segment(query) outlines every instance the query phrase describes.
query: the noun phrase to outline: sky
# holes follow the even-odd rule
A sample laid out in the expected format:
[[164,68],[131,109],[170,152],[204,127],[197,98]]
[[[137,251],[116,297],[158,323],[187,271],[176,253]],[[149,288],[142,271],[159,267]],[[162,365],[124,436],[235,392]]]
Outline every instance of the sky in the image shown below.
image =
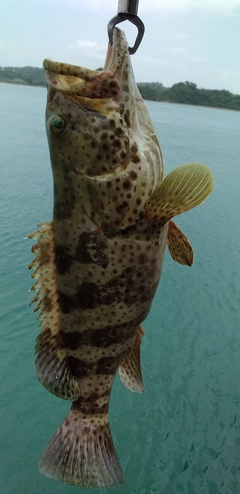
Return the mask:
[[[225,89],[240,95],[240,0],[139,0],[138,14],[145,25],[145,34],[139,49],[131,58],[137,82],[161,82],[166,88],[178,82],[194,82],[199,88],[214,89]],[[117,14],[119,0],[0,0],[0,67],[29,65],[41,68],[43,59],[47,58],[95,69],[103,66],[108,42],[107,27],[109,20]],[[129,44],[133,45],[137,31],[135,26],[127,21],[119,25],[126,33]]]

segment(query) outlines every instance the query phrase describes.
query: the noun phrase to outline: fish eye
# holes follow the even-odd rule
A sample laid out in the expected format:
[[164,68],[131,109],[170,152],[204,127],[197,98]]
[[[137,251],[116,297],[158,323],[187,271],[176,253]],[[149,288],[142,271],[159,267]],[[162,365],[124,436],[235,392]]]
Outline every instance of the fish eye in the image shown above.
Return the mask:
[[61,135],[65,129],[66,127],[66,122],[61,116],[57,115],[54,115],[50,118],[49,123],[49,128],[51,132],[55,135]]

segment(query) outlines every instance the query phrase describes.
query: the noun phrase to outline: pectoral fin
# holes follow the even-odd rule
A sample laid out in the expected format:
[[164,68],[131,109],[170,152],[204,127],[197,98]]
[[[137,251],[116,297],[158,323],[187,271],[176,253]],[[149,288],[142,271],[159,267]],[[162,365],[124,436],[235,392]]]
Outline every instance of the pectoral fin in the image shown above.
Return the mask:
[[187,211],[201,204],[213,190],[213,177],[211,171],[207,166],[197,163],[193,163],[180,166],[169,173],[157,187],[152,195],[145,204],[144,213],[147,220],[161,226],[175,216]]
[[187,237],[176,223],[171,219],[168,226],[167,243],[170,254],[174,261],[184,265],[192,266],[194,259],[194,252],[190,243]]
[[127,354],[122,361],[119,367],[119,375],[122,382],[127,388],[134,392],[142,393],[144,390],[144,386],[142,378],[141,366],[140,359],[140,348],[142,337],[144,334],[143,326],[141,324],[138,328],[137,334],[132,346]]

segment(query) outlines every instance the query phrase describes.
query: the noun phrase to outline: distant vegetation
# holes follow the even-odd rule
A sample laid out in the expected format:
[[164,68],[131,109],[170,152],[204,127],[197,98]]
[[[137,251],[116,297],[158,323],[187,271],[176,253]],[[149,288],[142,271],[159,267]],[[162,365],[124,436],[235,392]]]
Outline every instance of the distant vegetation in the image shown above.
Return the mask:
[[0,67],[0,82],[4,82],[20,84],[39,86],[45,86],[45,74],[42,68],[27,66],[22,68],[16,67],[6,67],[4,68]]
[[138,87],[140,91],[143,98],[156,101],[160,101],[160,96],[162,92],[167,90],[169,88],[165,88],[162,83],[156,82],[153,82],[149,83],[138,83]]
[[[143,84],[144,83],[139,84],[139,89],[143,97],[147,99],[153,99],[156,101],[165,101],[175,103],[187,104],[205,106],[231,109],[236,110],[240,110],[240,95],[235,95],[226,90],[215,90],[199,89],[196,84],[187,81],[175,84],[170,88],[160,88],[160,90],[150,87],[147,83]],[[152,98],[147,96],[151,96],[152,93]]]
[[[240,111],[240,95],[235,95],[226,90],[210,90],[198,88],[195,83],[186,81],[175,84],[170,88],[164,87],[162,83],[157,82],[147,83],[138,83],[139,89],[144,99],[156,101],[163,101],[167,102],[205,106],[231,109]],[[42,68],[27,66],[22,68],[16,67],[10,67],[0,68],[0,82],[30,85],[37,86],[45,86],[45,74]]]

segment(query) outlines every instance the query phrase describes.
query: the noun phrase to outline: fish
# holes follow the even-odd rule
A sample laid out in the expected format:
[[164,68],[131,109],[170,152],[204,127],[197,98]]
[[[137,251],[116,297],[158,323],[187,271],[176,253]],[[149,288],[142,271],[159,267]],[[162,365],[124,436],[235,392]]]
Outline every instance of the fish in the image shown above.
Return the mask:
[[198,163],[185,164],[177,167],[169,173],[165,173],[161,149],[145,103],[140,94],[135,81],[126,38],[123,31],[115,27],[113,31],[113,44],[108,47],[104,70],[93,70],[45,59],[43,64],[46,73],[47,89],[46,127],[54,185],[53,221],[41,223],[38,230],[29,236],[35,243],[32,248],[34,259],[28,268],[35,270],[31,275],[35,282],[32,289],[37,292],[33,300],[40,324],[41,331],[36,341],[36,356],[35,365],[38,378],[42,385],[55,396],[72,402],[70,411],[44,451],[39,464],[40,472],[49,477],[71,485],[88,488],[109,488],[123,483],[123,474],[112,439],[108,418],[109,400],[116,372],[127,389],[141,394],[144,390],[141,367],[140,346],[144,335],[143,322],[149,312],[160,278],[166,245],[174,261],[184,265],[192,265],[194,256],[190,242],[172,218],[201,204],[213,190],[213,175],[208,167]]

